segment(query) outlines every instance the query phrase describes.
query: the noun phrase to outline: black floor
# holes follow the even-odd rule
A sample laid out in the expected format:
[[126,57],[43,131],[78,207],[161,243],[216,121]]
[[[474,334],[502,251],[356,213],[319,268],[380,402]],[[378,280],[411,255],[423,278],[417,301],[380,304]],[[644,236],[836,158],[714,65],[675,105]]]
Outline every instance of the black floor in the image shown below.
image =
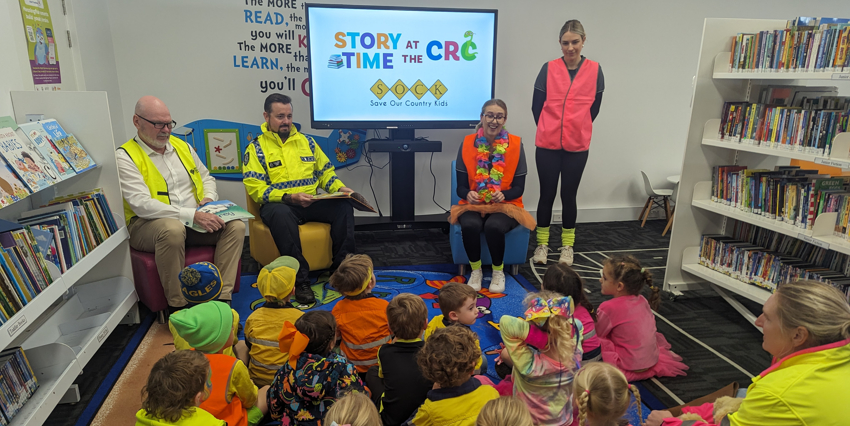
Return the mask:
[[[757,375],[769,365],[769,355],[761,349],[762,334],[719,297],[711,291],[688,292],[674,301],[666,297],[659,314],[729,359],[751,374]],[[662,285],[670,236],[661,237],[664,221],[647,221],[643,229],[637,221],[579,224],[577,228],[575,269],[586,279],[591,301],[597,305],[604,300],[599,292],[598,269],[604,258],[622,250],[638,250],[626,252],[635,256],[652,271],[657,285]],[[686,377],[657,379],[661,384],[683,401],[687,401],[714,391],[733,381],[738,381],[743,388],[751,384],[748,376],[658,317],[657,326],[690,368]],[[356,232],[357,251],[369,255],[376,266],[397,266],[453,263],[447,234],[435,229],[363,232]],[[120,326],[107,340],[78,379],[83,400],[75,405],[59,405],[44,424],[74,426],[94,393],[128,342],[138,326]],[[644,381],[643,385],[664,405],[673,406],[679,404],[653,381]],[[521,275],[534,285],[539,287],[538,274],[542,275],[544,268],[533,269],[526,263],[520,269]],[[243,261],[243,274],[256,274],[259,266],[250,256],[246,239]],[[739,299],[758,315],[761,306]],[[560,230],[553,225],[552,242],[560,241]],[[551,262],[557,262],[557,251],[550,255]],[[529,241],[529,255],[536,244]],[[553,243],[553,249],[561,246]]]

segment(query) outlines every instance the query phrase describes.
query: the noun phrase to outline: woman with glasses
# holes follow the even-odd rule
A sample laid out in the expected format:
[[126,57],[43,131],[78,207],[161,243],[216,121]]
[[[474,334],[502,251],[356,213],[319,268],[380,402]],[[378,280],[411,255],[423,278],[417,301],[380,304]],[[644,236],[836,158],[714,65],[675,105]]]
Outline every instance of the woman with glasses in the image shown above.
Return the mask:
[[468,284],[477,291],[481,289],[483,274],[482,270],[480,236],[483,230],[492,259],[493,271],[489,292],[503,293],[505,286],[504,264],[505,234],[519,225],[534,229],[534,220],[523,207],[522,199],[527,171],[526,161],[520,137],[508,133],[504,126],[507,118],[507,106],[501,99],[491,99],[482,106],[481,120],[476,129],[476,133],[466,136],[459,149],[456,162],[457,194],[461,199],[460,204],[451,208],[450,222],[461,224],[463,242],[472,270]]
[[540,185],[540,197],[537,210],[537,246],[532,259],[535,263],[546,264],[549,247],[549,229],[560,175],[561,181],[560,193],[563,209],[562,222],[563,228],[559,262],[571,266],[573,262],[573,246],[575,241],[576,205],[577,190],[587,161],[593,123],[599,111],[604,87],[604,78],[599,64],[580,55],[586,39],[583,25],[577,20],[568,20],[560,30],[559,42],[563,56],[544,64],[535,82],[532,106],[532,110],[537,129],[535,141],[536,149],[536,163]]

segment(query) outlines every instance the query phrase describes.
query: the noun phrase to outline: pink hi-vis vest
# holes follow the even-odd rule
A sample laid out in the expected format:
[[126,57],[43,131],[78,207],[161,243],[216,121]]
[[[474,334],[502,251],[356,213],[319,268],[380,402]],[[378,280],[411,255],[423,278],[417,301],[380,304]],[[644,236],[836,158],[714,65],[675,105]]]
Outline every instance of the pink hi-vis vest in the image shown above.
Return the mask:
[[547,96],[538,123],[535,141],[535,146],[546,149],[577,152],[588,151],[592,133],[592,123],[590,108],[595,99],[599,66],[597,62],[585,58],[572,81],[563,58],[559,58],[549,62],[547,72]]

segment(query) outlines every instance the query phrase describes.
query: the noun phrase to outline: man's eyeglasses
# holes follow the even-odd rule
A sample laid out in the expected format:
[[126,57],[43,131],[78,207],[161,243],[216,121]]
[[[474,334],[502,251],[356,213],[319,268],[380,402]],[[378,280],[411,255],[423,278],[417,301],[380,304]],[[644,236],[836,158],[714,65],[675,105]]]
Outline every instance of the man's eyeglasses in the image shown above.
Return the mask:
[[169,123],[160,123],[154,122],[148,119],[137,114],[135,115],[148,122],[154,126],[154,128],[160,130],[167,126],[169,129],[173,129],[176,125],[176,121],[173,120]]
[[499,121],[503,120],[507,117],[506,116],[501,114],[496,115],[490,113],[484,114],[484,116],[488,121]]

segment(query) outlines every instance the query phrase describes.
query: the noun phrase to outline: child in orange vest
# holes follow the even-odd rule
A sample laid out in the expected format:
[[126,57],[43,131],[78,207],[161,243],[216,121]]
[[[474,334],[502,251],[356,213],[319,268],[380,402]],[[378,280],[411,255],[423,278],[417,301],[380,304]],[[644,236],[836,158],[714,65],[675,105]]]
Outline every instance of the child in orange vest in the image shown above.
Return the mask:
[[294,292],[294,286],[299,264],[297,260],[288,256],[281,256],[265,267],[260,271],[257,282],[257,287],[261,295],[265,298],[265,302],[260,306],[246,319],[244,332],[250,354],[248,366],[251,378],[256,385],[261,386],[270,385],[275,374],[288,360],[288,353],[281,352],[279,348],[278,339],[282,325],[287,321],[294,322],[303,315],[302,311],[294,307],[289,301]]
[[147,382],[142,392],[142,408],[136,414],[136,426],[188,426],[193,425],[226,426],[226,422],[217,419],[197,406],[208,397],[211,391],[209,361],[197,351],[175,351],[167,354],[155,363],[148,377]]
[[232,328],[234,311],[224,302],[212,301],[173,313],[169,320],[175,331],[186,343],[199,352],[203,353],[210,363],[211,372],[212,392],[207,400],[199,406],[221,420],[225,420],[229,426],[252,426],[257,424],[268,410],[265,403],[268,386],[258,390],[251,380],[247,368],[243,362],[234,357],[223,354],[224,349],[231,347],[235,338]]
[[336,304],[332,311],[342,341],[340,347],[345,355],[363,377],[370,367],[378,364],[377,356],[378,349],[390,339],[386,310],[389,303],[372,295],[371,290],[376,286],[376,278],[373,272],[373,263],[368,255],[349,255],[330,278],[330,285],[346,297]]

